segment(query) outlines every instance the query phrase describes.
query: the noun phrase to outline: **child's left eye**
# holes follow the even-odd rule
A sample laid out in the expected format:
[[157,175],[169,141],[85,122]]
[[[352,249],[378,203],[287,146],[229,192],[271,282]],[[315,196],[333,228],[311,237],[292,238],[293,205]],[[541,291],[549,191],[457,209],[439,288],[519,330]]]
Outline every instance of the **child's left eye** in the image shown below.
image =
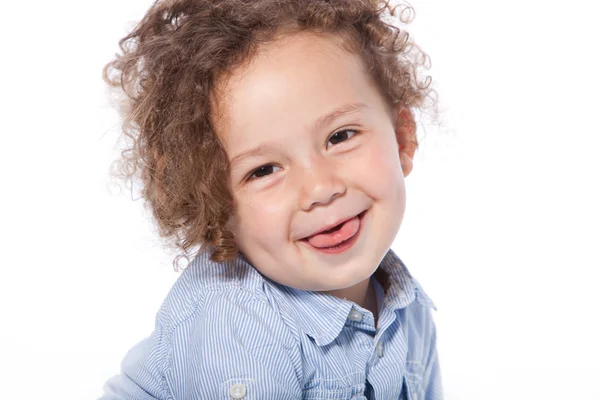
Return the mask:
[[[333,133],[335,134],[331,135],[328,141],[328,144],[331,143],[331,145],[335,145],[339,143],[347,140],[359,132],[356,132],[358,131],[347,129]],[[329,144],[327,147],[329,148]]]

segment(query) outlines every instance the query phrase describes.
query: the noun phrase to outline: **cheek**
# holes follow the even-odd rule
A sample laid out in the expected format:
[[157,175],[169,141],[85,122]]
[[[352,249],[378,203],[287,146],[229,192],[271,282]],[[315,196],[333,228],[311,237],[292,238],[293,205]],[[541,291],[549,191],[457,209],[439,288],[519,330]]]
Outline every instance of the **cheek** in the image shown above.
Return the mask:
[[287,217],[286,216],[286,208],[281,197],[273,196],[262,196],[254,194],[239,199],[237,203],[238,207],[237,213],[238,227],[236,230],[236,236],[242,236],[238,239],[248,242],[272,241],[277,237],[285,234]]
[[404,192],[404,182],[399,155],[396,149],[397,143],[380,142],[377,146],[372,146],[365,156],[359,167],[355,169],[356,176],[359,176],[370,196],[376,199],[382,200],[389,199],[393,201],[403,200]]

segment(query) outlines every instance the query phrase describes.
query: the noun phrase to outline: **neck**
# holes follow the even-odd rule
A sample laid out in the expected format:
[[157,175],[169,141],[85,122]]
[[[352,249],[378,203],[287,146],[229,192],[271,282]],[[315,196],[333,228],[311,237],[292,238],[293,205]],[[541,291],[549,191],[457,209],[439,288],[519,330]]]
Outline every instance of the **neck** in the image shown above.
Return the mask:
[[376,290],[371,281],[370,282],[367,293],[366,298],[366,303],[363,307],[371,311],[374,317],[375,327],[377,327],[378,315],[379,311],[378,307],[377,296]]

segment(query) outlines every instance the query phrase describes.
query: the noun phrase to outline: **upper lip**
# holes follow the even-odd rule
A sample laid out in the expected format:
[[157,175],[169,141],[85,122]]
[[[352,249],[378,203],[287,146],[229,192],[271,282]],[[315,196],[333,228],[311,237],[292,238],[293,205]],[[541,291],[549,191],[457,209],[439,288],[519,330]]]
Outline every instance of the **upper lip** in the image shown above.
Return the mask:
[[327,225],[312,233],[302,238],[302,240],[306,239],[310,237],[329,230],[357,216],[359,216],[365,211],[361,212],[362,213],[352,215],[348,217],[342,218],[338,220],[337,221]]

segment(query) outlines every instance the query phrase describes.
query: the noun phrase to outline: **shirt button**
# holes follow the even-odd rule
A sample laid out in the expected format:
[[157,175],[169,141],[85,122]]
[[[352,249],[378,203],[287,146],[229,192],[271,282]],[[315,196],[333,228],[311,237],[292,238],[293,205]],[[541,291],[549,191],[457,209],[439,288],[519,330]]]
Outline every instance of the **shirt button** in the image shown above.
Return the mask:
[[362,313],[355,309],[352,309],[349,314],[348,318],[353,321],[360,322],[362,321],[363,317]]
[[376,351],[379,358],[381,358],[383,355],[383,344],[381,340],[377,343],[376,347]]
[[235,384],[230,387],[229,393],[232,399],[243,399],[246,395],[246,389],[245,385],[241,384]]

